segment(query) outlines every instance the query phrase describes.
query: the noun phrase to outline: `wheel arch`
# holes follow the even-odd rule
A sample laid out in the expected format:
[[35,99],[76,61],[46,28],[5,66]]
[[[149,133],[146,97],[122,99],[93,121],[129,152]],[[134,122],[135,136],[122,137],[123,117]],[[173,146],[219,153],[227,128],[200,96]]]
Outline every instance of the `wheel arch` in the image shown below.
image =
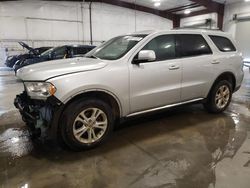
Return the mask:
[[221,80],[226,80],[230,82],[231,84],[232,82],[232,88],[234,92],[236,85],[236,79],[235,75],[231,72],[227,71],[228,72],[224,72],[217,76],[217,77],[214,81],[209,91],[208,95],[209,95],[212,89],[217,82]]
[[119,120],[122,116],[122,107],[120,101],[116,95],[108,91],[100,89],[88,89],[90,90],[85,90],[77,93],[66,100],[65,100],[64,104],[59,107],[55,112],[49,127],[50,127],[49,134],[49,135],[55,143],[62,143],[62,138],[59,133],[61,125],[60,122],[62,121],[63,115],[64,112],[68,105],[77,100],[84,97],[96,97],[106,102],[110,105],[115,116],[115,121],[119,121]]
[[90,89],[86,90],[79,92],[73,96],[72,96],[65,101],[65,108],[71,103],[76,100],[78,100],[82,98],[88,98],[86,97],[92,98],[96,98],[101,100],[105,102],[111,106],[113,113],[114,114],[116,118],[120,118],[122,115],[122,110],[121,103],[117,96],[111,92],[101,89]]

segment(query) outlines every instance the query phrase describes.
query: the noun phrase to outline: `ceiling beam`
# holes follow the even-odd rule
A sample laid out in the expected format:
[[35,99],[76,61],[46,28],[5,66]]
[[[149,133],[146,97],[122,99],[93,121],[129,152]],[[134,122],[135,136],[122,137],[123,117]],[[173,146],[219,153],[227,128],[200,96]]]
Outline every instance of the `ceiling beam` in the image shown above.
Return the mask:
[[180,20],[181,20],[179,15],[175,15],[174,19],[173,20],[173,28],[179,28],[180,26]]
[[200,5],[195,3],[193,3],[191,4],[182,6],[170,9],[164,10],[164,12],[175,13],[176,12],[183,11],[184,10],[193,8],[200,7]]
[[155,9],[132,3],[126,2],[119,0],[85,0],[85,2],[96,2],[109,4],[122,7],[131,9],[135,10],[149,13],[163,17],[171,20],[175,19],[175,15],[171,13],[170,13]]

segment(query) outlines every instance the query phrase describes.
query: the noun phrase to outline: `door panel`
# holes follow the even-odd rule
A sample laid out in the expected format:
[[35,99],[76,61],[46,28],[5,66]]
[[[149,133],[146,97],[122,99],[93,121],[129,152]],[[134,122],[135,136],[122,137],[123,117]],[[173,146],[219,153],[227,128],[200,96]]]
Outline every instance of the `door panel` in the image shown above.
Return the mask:
[[202,98],[206,97],[206,94],[211,85],[211,83],[214,78],[213,70],[213,66],[212,62],[213,60],[211,55],[208,55],[204,56],[199,56],[190,58],[186,58],[179,60],[181,61],[183,66],[182,85],[181,96],[181,100],[184,101],[190,100],[198,98]]
[[180,101],[181,81],[181,65],[179,61],[175,59],[175,39],[174,35],[162,35],[158,36],[145,45],[142,50],[153,50],[156,55],[156,60],[153,62],[147,62],[136,65],[129,63],[130,76],[130,109],[131,113],[149,109],[179,102]]
[[163,106],[168,104],[172,104],[180,101],[181,81],[181,68],[172,70],[170,70],[173,65],[181,66],[180,63],[175,60],[164,61],[151,63],[145,63],[138,65],[130,65],[130,95],[131,101],[130,99],[131,113],[152,108],[157,107]]
[[180,34],[176,36],[178,56],[180,57],[179,61],[181,62],[183,67],[182,72],[181,101],[185,101],[200,98],[204,98],[207,92],[208,87],[210,87],[211,81],[214,78],[213,73],[213,66],[214,60],[213,62],[212,52],[208,44],[201,34]]

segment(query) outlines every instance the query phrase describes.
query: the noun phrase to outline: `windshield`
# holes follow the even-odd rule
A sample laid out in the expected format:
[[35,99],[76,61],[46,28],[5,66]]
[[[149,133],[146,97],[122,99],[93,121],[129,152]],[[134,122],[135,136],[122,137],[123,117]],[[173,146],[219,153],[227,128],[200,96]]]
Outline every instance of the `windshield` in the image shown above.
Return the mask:
[[98,47],[86,54],[85,57],[96,58],[108,60],[116,60],[122,57],[134,47],[137,43],[143,39],[146,35],[124,35],[126,36],[122,36],[116,37],[104,43]]
[[42,56],[49,56],[50,53],[55,51],[60,48],[62,47],[60,45],[59,47],[55,47],[48,50],[47,50],[40,55]]

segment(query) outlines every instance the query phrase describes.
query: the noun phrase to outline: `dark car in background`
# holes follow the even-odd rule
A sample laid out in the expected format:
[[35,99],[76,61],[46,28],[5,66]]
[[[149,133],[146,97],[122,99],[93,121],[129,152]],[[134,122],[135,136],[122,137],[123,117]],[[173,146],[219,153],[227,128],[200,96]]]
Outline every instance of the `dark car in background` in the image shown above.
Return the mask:
[[33,48],[27,45],[26,43],[22,42],[18,42],[22,47],[28,50],[28,52],[23,54],[8,56],[5,62],[5,65],[8,67],[12,68],[15,64],[18,61],[22,61],[26,59],[36,57],[43,53],[44,52],[50,49],[52,47],[45,47]]
[[46,51],[39,56],[33,58],[25,59],[26,60],[16,62],[16,63],[13,68],[14,68],[15,72],[19,69],[25,66],[29,65],[46,61],[69,58],[85,56],[83,55],[90,51],[96,46],[86,45],[63,45],[65,46],[60,46],[52,48]]

